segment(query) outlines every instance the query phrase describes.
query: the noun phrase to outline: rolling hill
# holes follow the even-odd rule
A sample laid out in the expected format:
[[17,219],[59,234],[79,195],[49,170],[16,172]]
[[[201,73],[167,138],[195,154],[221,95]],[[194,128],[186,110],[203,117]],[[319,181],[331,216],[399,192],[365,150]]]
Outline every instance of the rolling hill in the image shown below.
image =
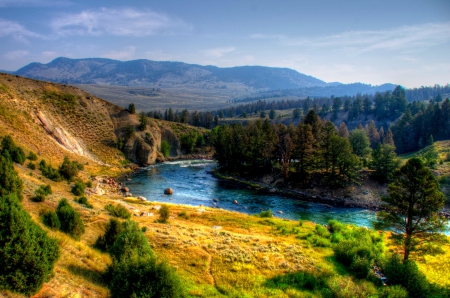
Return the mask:
[[32,63],[16,71],[16,75],[54,82],[74,84],[99,84],[129,86],[169,85],[212,82],[217,83],[239,83],[253,89],[284,89],[326,85],[326,83],[318,79],[287,68],[278,68],[258,66],[244,66],[228,68],[221,68],[213,66],[204,66],[184,63],[180,62],[154,61],[144,59],[128,61],[122,61],[100,58],[72,59],[60,57],[47,64]]

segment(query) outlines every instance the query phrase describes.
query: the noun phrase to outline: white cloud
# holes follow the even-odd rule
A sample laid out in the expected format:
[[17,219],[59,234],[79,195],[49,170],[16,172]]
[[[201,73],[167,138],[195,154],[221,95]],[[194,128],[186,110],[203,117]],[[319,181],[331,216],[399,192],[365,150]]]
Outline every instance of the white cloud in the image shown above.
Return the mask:
[[151,11],[146,9],[142,10],[138,10],[131,8],[116,9],[106,8],[102,8],[98,10],[87,10],[80,13],[65,15],[55,19],[51,22],[51,26],[56,33],[60,35],[98,35],[133,36],[147,36],[156,34],[167,33],[184,30],[191,30],[191,27],[180,20],[163,14]]
[[32,32],[28,30],[23,26],[16,22],[15,22],[0,18],[0,37],[10,36],[14,38],[14,39],[22,42],[26,42],[26,38],[29,37],[42,37],[39,34]]
[[3,56],[5,59],[10,60],[17,60],[22,59],[30,54],[28,53],[30,52],[23,50],[15,50],[17,51],[12,51],[6,52]]
[[111,51],[102,55],[102,57],[119,60],[130,60],[134,58],[135,51],[135,47],[133,46],[129,46],[124,49],[125,50],[119,51]]
[[291,38],[284,41],[285,45],[296,46],[305,46],[335,49],[339,49],[355,53],[361,53],[380,50],[393,51],[401,50],[418,51],[435,46],[446,43],[450,40],[450,22],[444,23],[432,23],[413,26],[406,26],[395,28],[389,30],[355,31],[344,32],[339,34],[308,39],[299,39]]
[[203,54],[210,57],[220,58],[221,57],[228,53],[235,51],[235,48],[233,47],[224,47],[222,48],[214,48],[202,51]]

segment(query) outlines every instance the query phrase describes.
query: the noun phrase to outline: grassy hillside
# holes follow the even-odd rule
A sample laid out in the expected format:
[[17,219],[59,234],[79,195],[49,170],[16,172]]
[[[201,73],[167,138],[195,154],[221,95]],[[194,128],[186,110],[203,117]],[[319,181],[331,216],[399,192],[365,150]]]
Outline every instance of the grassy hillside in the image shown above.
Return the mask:
[[[48,232],[49,236],[57,239],[62,255],[56,264],[52,278],[46,283],[35,297],[106,297],[110,295],[103,274],[111,261],[110,256],[93,248],[96,239],[105,232],[106,225],[112,215],[104,209],[107,204],[121,204],[133,214],[132,219],[147,229],[145,233],[157,255],[168,260],[183,280],[190,297],[329,297],[325,294],[337,297],[366,297],[377,292],[374,284],[364,279],[358,279],[336,261],[330,242],[331,235],[321,226],[314,223],[248,215],[204,207],[169,205],[170,215],[168,224],[157,223],[159,204],[154,202],[143,203],[134,198],[125,198],[101,176],[116,175],[125,171],[122,166],[123,156],[115,147],[116,137],[114,131],[125,125],[136,123],[137,117],[122,115],[121,109],[76,88],[31,80],[0,74],[0,136],[11,135],[16,144],[22,147],[27,155],[30,150],[38,154],[38,160],[45,159],[55,167],[59,166],[66,155],[84,165],[84,169],[77,175],[80,180],[92,183],[92,189],[102,189],[103,195],[91,194],[87,196],[94,208],[90,209],[73,201],[74,195],[70,192],[72,183],[52,181],[42,176],[41,171],[28,168],[29,160],[22,166],[16,164],[15,169],[24,183],[24,198],[22,204],[35,222]],[[78,242],[62,232],[50,230],[42,224],[40,217],[47,210],[55,210],[61,198],[67,198],[71,206],[79,212],[87,230]],[[450,277],[441,273],[450,271],[450,246],[443,245],[444,255],[419,259],[419,265],[431,283],[450,288]],[[156,129],[171,129],[175,135],[184,132],[188,129],[180,124],[170,124],[160,121],[152,120],[151,126]],[[36,189],[44,185],[50,185],[53,191],[44,202],[37,203],[32,200]],[[386,240],[385,252],[395,251],[399,248],[388,238],[388,234],[374,233]],[[0,291],[0,297],[24,297],[17,294]],[[53,130],[45,130],[43,121],[53,124]],[[54,139],[58,133],[62,144]]]

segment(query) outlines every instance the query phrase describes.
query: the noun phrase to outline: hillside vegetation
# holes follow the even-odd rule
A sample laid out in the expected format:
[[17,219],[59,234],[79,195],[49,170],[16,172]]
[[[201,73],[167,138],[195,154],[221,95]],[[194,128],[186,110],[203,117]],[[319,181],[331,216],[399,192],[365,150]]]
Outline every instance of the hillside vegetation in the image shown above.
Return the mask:
[[[45,276],[45,283],[33,297],[114,297],[118,295],[108,289],[127,290],[121,286],[120,273],[127,278],[128,268],[138,264],[140,272],[161,272],[152,276],[136,274],[131,281],[155,282],[161,276],[168,276],[159,284],[186,291],[177,293],[188,297],[343,297],[406,297],[408,290],[411,295],[427,293],[442,297],[449,293],[450,278],[442,273],[450,270],[450,249],[448,244],[442,245],[444,255],[418,258],[419,270],[414,263],[404,267],[389,255],[401,249],[386,233],[355,227],[348,227],[333,221],[326,227],[310,222],[285,220],[274,217],[270,209],[255,215],[238,214],[214,208],[173,205],[161,206],[154,202],[143,202],[135,198],[125,198],[113,179],[107,178],[124,172],[125,156],[116,148],[121,143],[127,157],[141,161],[154,162],[153,158],[164,160],[165,156],[160,150],[164,140],[169,144],[169,156],[176,158],[185,152],[181,145],[186,137],[191,135],[201,139],[202,130],[181,124],[152,119],[141,129],[139,116],[74,88],[1,74],[0,79],[0,135],[3,149],[7,147],[15,154],[2,152],[1,165],[10,172],[15,171],[23,183],[15,182],[13,190],[21,193],[23,198],[10,199],[17,211],[25,210],[30,216],[23,215],[24,223],[35,225],[59,246],[59,257],[53,268],[53,273]],[[384,287],[378,275],[379,265],[396,278],[395,268],[411,275],[410,284],[399,281],[399,285]],[[99,236],[107,238],[105,232],[110,230],[111,219],[117,219],[123,229],[114,241],[111,249],[101,250]],[[125,235],[126,231],[135,237],[138,246],[126,251]],[[0,290],[0,297],[25,297],[12,291]],[[9,211],[1,205],[1,216]]]

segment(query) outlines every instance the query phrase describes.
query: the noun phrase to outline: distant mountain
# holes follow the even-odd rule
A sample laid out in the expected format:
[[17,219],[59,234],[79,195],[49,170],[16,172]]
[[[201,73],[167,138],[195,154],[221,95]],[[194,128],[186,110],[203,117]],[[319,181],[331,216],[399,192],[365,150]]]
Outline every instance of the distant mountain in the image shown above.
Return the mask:
[[61,83],[76,84],[90,84],[132,86],[145,86],[158,84],[165,85],[208,83],[239,83],[251,88],[271,90],[276,89],[286,89],[319,86],[327,86],[325,82],[314,77],[303,74],[291,69],[257,66],[245,66],[226,68],[221,68],[213,66],[204,66],[179,62],[156,61],[146,60],[120,61],[101,58],[71,59],[60,57],[47,64],[32,63],[18,70],[14,74],[30,78]]

